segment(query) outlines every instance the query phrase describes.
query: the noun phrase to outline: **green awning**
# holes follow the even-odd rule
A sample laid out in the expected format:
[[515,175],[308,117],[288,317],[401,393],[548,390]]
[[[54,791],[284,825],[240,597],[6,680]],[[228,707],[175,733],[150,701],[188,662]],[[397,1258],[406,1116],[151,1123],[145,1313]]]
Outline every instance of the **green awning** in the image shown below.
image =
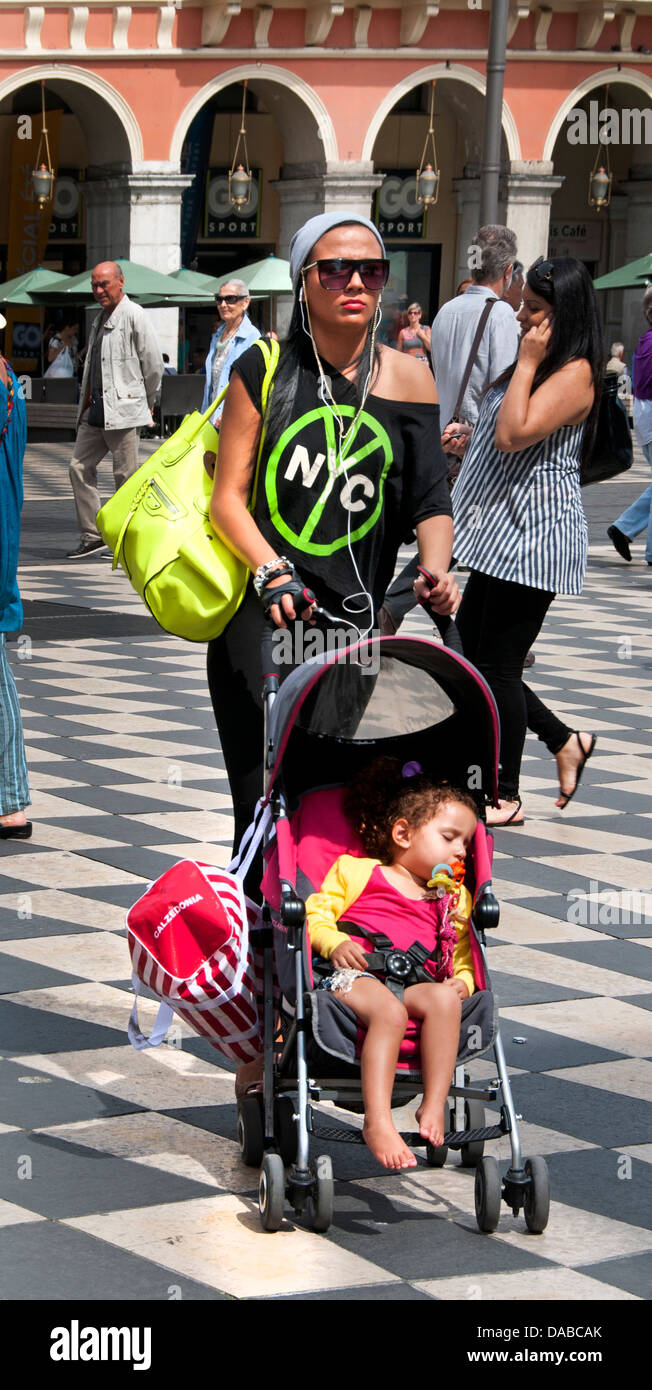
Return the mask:
[[[288,261],[270,255],[269,257],[229,273],[228,280],[240,279],[247,285],[252,296],[276,295],[293,293],[290,275],[290,266]],[[221,283],[225,283],[225,277],[222,277]]]
[[646,278],[652,279],[652,252],[618,269],[612,271],[600,277],[594,281],[594,289],[601,290],[636,288],[645,289]]
[[71,277],[41,266],[18,277],[12,279],[0,285],[0,303],[7,304],[38,304],[39,299],[32,296],[40,294],[40,290],[60,287],[67,283]]
[[[138,302],[146,299],[149,304],[157,303],[164,305],[172,299],[179,303],[180,290],[178,281],[171,275],[165,275],[151,268],[119,257],[116,263],[121,267],[124,277],[124,290],[128,296]],[[91,269],[72,277],[66,277],[67,283],[58,290],[54,288],[40,291],[39,300],[44,303],[65,302],[79,303],[94,302],[91,287]],[[206,298],[206,291],[193,292],[184,288],[180,294],[184,302],[202,304]]]

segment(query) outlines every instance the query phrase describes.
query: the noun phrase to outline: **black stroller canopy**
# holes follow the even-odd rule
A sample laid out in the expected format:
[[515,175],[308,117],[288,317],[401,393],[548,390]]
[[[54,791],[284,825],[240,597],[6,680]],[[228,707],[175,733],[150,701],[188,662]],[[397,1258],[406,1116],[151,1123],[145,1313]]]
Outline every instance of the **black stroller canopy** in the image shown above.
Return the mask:
[[471,664],[430,640],[399,637],[374,639],[314,658],[297,667],[282,685],[270,711],[269,733],[274,749],[273,784],[282,764],[285,791],[291,802],[313,788],[345,782],[376,757],[384,753],[419,762],[428,776],[495,797],[499,740],[498,717],[493,697],[484,680]]

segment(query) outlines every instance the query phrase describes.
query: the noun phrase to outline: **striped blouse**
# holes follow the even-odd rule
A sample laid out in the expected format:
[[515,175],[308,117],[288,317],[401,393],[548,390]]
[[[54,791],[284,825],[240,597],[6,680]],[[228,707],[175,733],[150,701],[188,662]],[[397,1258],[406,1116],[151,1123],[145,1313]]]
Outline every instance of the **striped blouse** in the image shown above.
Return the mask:
[[495,446],[496,419],[507,385],[488,390],[452,496],[455,528],[454,553],[457,562],[494,577],[557,593],[578,594],[582,591],[588,548],[588,529],[580,492],[580,459],[584,423],[560,427],[543,440],[519,452],[501,452]]

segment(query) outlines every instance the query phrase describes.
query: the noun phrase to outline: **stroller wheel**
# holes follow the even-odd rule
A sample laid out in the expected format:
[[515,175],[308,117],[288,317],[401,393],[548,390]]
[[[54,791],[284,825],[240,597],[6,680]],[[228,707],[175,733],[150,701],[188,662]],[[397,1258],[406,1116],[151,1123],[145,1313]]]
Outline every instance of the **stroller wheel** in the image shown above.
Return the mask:
[[327,1231],[332,1221],[334,1193],[334,1186],[332,1164],[330,1157],[322,1155],[311,1165],[314,1176],[314,1184],[313,1191],[307,1203],[308,1218],[314,1231],[322,1233]]
[[491,1157],[483,1157],[476,1168],[474,1189],[476,1218],[479,1229],[487,1234],[495,1231],[499,1223],[502,1194],[502,1184],[497,1161]]
[[[433,1146],[430,1142],[426,1142],[425,1151],[426,1161],[428,1165],[439,1169],[445,1165],[448,1153],[448,1146],[444,1145],[438,1146]],[[454,1129],[454,1108],[448,1104],[446,1111],[449,1131]]]
[[445,1165],[448,1153],[448,1148],[446,1145],[438,1146],[433,1146],[430,1142],[426,1142],[426,1147],[425,1154],[428,1165],[439,1169]]
[[240,1151],[243,1163],[249,1166],[258,1168],[262,1161],[264,1150],[264,1131],[262,1105],[262,1097],[258,1095],[246,1096],[239,1102],[237,1128]]
[[275,1136],[280,1154],[285,1166],[289,1167],[296,1161],[298,1144],[298,1125],[294,1119],[295,1105],[292,1097],[284,1095],[276,1099],[274,1107]]
[[[465,1116],[465,1129],[470,1130],[483,1128],[485,1124],[485,1114],[484,1107],[481,1101],[472,1099],[465,1102],[464,1110]],[[483,1157],[484,1147],[484,1141],[476,1140],[462,1145],[461,1152],[462,1166],[469,1167],[476,1167]]]
[[524,1212],[527,1228],[532,1233],[539,1234],[544,1231],[548,1223],[550,1202],[549,1183],[547,1166],[544,1159],[538,1156],[525,1161],[525,1170],[531,1181],[524,1193]]
[[263,1228],[268,1231],[275,1232],[279,1230],[282,1224],[285,1193],[285,1176],[282,1158],[277,1153],[267,1152],[264,1157],[259,1182],[259,1209]]

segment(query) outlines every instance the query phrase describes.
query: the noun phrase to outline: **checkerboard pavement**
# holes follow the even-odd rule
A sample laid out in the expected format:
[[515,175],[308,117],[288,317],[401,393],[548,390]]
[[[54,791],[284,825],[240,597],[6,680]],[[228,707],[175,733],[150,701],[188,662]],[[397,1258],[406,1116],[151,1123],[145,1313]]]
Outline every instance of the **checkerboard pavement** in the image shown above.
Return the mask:
[[[62,445],[29,450],[21,585],[27,611],[23,636],[10,646],[23,714],[32,792],[33,839],[0,845],[0,1028],[1,1082],[0,1293],[10,1299],[166,1300],[272,1299],[632,1301],[649,1297],[652,1253],[652,770],[652,637],[649,620],[652,570],[620,561],[604,536],[605,526],[647,482],[641,460],[628,481],[602,484],[587,501],[593,536],[589,574],[582,598],[556,600],[537,645],[531,684],[572,726],[594,730],[599,740],[577,796],[563,815],[555,809],[555,763],[536,741],[528,739],[524,764],[527,825],[497,833],[494,872],[502,918],[488,949],[525,1155],[546,1155],[552,1187],[551,1221],[544,1235],[534,1237],[504,1208],[496,1234],[479,1236],[473,1209],[473,1175],[451,1154],[446,1167],[389,1176],[361,1146],[320,1144],[333,1158],[336,1179],[335,1216],[328,1234],[319,1236],[288,1217],[277,1235],[260,1232],[255,1172],[240,1165],[231,1064],[180,1024],[172,1044],[136,1054],[125,1039],[132,999],[123,914],[151,880],[182,856],[226,865],[232,836],[230,799],[205,681],[203,650],[161,634],[121,576],[101,557],[70,566],[57,560],[74,536]],[[496,1074],[489,1056],[469,1067],[478,1081]],[[510,1146],[504,1139],[488,1148],[507,1167]],[[406,630],[428,632],[426,617],[417,611]],[[151,1024],[156,1006],[144,1000],[143,1023]]]

